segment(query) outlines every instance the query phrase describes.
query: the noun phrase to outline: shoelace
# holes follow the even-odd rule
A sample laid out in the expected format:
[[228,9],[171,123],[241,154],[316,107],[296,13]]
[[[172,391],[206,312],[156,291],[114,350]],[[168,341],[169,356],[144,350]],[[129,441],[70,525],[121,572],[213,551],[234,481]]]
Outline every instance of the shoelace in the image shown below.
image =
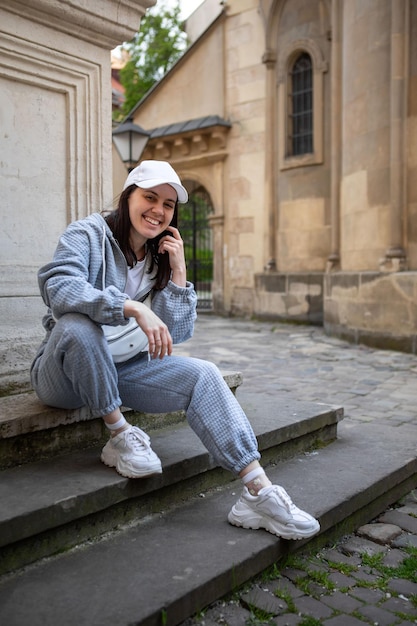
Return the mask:
[[273,485],[265,488],[265,494],[276,493],[287,509],[289,513],[295,508],[296,508],[290,497],[285,490],[281,487],[277,485]]
[[133,448],[139,450],[145,450],[150,448],[150,437],[143,431],[137,427],[132,427],[127,431],[126,435],[126,439],[128,439]]

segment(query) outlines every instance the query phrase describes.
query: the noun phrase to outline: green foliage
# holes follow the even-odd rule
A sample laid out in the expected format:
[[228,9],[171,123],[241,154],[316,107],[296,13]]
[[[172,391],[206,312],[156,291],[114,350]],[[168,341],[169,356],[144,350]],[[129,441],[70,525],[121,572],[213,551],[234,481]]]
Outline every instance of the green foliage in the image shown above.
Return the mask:
[[166,609],[162,609],[161,616],[161,618],[162,626],[166,626],[168,617]]
[[376,569],[380,571],[382,564],[384,556],[385,555],[381,552],[374,554],[370,554],[364,553],[361,558],[362,564],[368,566],[372,570]]
[[331,569],[339,572],[343,574],[348,575],[352,573],[357,571],[357,567],[349,564],[331,561],[328,561],[328,565]]
[[406,548],[407,555],[401,563],[396,567],[383,566],[383,561],[384,555],[381,553],[371,556],[367,555],[362,555],[362,563],[374,570],[376,570],[383,580],[386,580],[393,577],[410,580],[412,582],[417,583],[417,549],[413,547]]
[[274,594],[276,597],[281,599],[285,601],[287,605],[287,612],[290,613],[296,613],[297,611],[296,605],[293,598],[289,592],[284,590],[277,589]]
[[213,280],[213,254],[212,250],[202,249],[193,249],[192,247],[185,245],[184,248],[187,267],[190,270],[190,280],[195,280],[191,274],[196,267],[197,281],[210,282]]
[[335,589],[335,585],[331,581],[327,572],[312,570],[308,570],[308,577],[301,577],[296,580],[298,587],[303,590],[306,594],[310,594],[310,585],[312,582],[316,583],[320,585],[326,589],[331,592]]
[[268,624],[271,622],[273,615],[263,610],[256,607],[252,607],[250,617],[246,620],[245,625],[248,626],[260,626]]
[[279,563],[273,563],[272,565],[267,568],[262,572],[260,576],[260,580],[263,582],[267,582],[273,580],[275,580],[281,578],[280,568],[278,564]]
[[417,583],[417,548],[409,547],[407,549],[408,555],[398,567],[395,571],[395,575],[399,578],[403,578],[411,581],[412,582]]
[[178,2],[172,9],[159,1],[156,6],[149,9],[141,21],[139,30],[135,35],[132,40],[123,44],[122,48],[128,51],[130,59],[124,68],[120,70],[120,80],[125,90],[125,100],[121,115],[126,116],[157,81],[159,81],[182,55],[187,47],[188,41],[179,17],[180,7]]

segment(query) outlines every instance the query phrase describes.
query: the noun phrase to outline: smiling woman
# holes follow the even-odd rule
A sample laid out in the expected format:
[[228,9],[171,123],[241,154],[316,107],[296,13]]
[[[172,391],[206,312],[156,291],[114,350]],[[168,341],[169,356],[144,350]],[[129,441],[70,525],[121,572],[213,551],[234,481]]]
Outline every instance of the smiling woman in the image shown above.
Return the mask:
[[[88,406],[93,415],[102,418],[111,435],[101,454],[101,461],[127,478],[139,478],[162,473],[162,465],[145,432],[127,422],[121,411],[122,405],[148,414],[185,410],[189,424],[220,466],[241,477],[244,486],[242,496],[229,513],[228,522],[247,528],[263,528],[288,539],[299,539],[312,536],[320,530],[319,523],[309,514],[297,508],[283,488],[271,484],[259,462],[260,456],[255,435],[245,414],[216,366],[206,361],[172,355],[173,344],[184,341],[193,335],[197,299],[193,284],[187,281],[183,239],[177,227],[178,203],[187,203],[188,193],[169,163],[151,160],[143,162],[130,173],[125,183],[116,209],[107,216],[97,213],[70,225],[61,237],[52,262],[41,268],[38,275],[42,296],[49,310],[44,318],[46,335],[31,368],[32,384],[40,399],[48,405],[69,409]],[[129,326],[131,319],[148,339],[134,354],[127,349],[114,358],[103,327]]]

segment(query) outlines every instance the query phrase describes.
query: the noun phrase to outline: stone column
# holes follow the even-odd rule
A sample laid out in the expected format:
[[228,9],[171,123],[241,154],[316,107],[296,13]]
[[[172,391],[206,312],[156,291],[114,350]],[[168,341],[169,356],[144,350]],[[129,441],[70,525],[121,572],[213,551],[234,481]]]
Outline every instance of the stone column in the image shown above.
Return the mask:
[[405,205],[405,150],[404,141],[406,106],[406,73],[408,66],[407,60],[409,17],[409,0],[391,0],[391,56],[390,123],[390,184],[391,206],[391,243],[386,252],[380,270],[385,271],[397,271],[406,269],[406,253],[403,246],[404,239]]
[[342,90],[342,50],[341,33],[342,5],[340,0],[332,0],[332,14],[331,18],[332,32],[331,59],[331,177],[331,192],[330,205],[331,217],[331,252],[328,258],[327,271],[340,269],[340,195],[342,143],[341,138]]
[[139,27],[141,16],[156,0],[70,0],[10,0],[0,3],[0,102],[2,134],[0,142],[0,169],[2,244],[0,248],[0,314],[2,321],[0,332],[0,390],[28,386],[29,365],[44,334],[41,322],[45,307],[40,297],[37,281],[37,268],[51,260],[59,236],[70,222],[112,205],[112,143],[110,50],[130,38]]
[[223,268],[223,241],[224,215],[211,215],[208,219],[209,224],[212,229],[213,243],[213,275],[212,288],[213,308],[214,312],[220,314],[224,312],[224,291]]
[[277,256],[276,251],[277,205],[277,199],[276,182],[277,178],[276,139],[276,75],[275,71],[276,63],[276,57],[275,52],[269,49],[264,54],[262,60],[265,63],[267,71],[266,80],[265,145],[265,203],[267,214],[267,243],[268,259],[265,268],[268,271],[277,271],[276,260]]

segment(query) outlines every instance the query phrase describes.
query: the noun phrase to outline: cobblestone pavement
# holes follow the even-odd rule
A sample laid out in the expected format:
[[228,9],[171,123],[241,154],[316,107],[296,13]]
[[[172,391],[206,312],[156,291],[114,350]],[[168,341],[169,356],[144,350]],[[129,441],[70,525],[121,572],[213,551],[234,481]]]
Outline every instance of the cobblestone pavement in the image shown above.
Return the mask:
[[[228,598],[212,605],[201,615],[188,620],[183,626],[245,626],[258,626],[265,623],[293,626],[360,626],[366,624],[385,626],[404,626],[417,623],[417,489],[372,523],[362,527],[353,535],[340,538],[336,545],[327,546],[317,554],[297,553],[288,562],[271,569]],[[417,356],[359,346],[326,336],[322,328],[225,318],[201,314],[198,319],[193,339],[175,348],[175,353],[204,358],[213,361],[224,371],[241,371],[244,383],[237,393],[238,398],[253,394],[281,395],[308,402],[318,402],[344,406],[345,420],[383,422],[399,428],[404,423],[416,425],[416,448],[417,444]]]
[[221,370],[240,371],[243,375],[242,393],[256,393],[276,396],[288,394],[294,399],[340,405],[344,407],[345,419],[365,421],[378,420],[388,421],[394,426],[409,423],[417,424],[417,356],[398,352],[378,350],[363,346],[356,346],[332,337],[327,337],[321,327],[301,326],[251,321],[200,314],[196,326],[194,337],[186,343],[175,346],[175,353],[205,358],[216,363]]

